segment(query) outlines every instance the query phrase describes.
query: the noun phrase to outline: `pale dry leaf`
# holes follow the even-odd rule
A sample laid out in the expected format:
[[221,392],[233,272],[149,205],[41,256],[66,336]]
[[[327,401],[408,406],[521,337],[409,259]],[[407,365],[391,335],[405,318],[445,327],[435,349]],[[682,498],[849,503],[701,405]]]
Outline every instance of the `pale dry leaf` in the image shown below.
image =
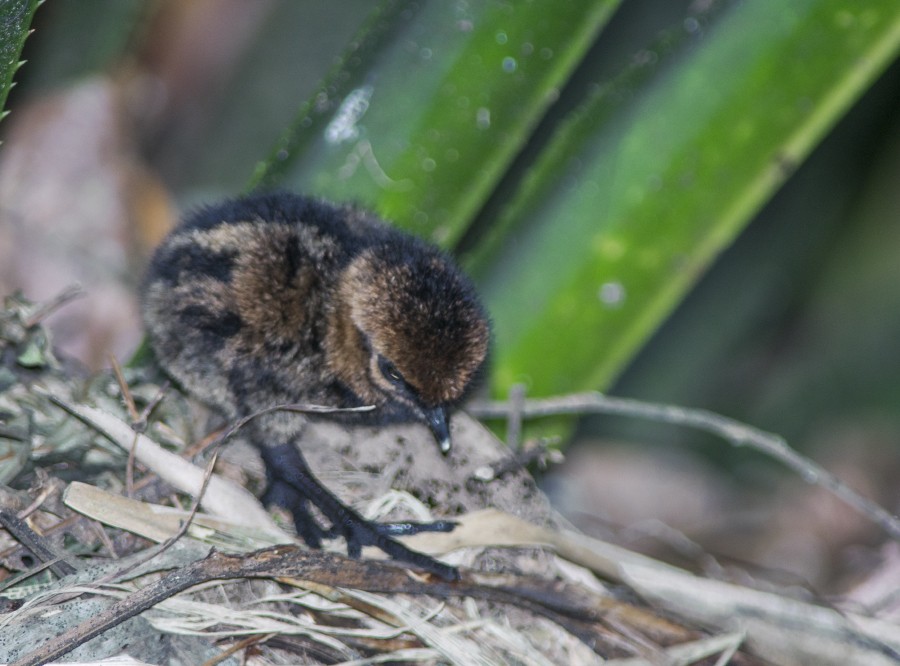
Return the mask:
[[[56,398],[66,409],[94,427],[127,452],[134,446],[136,459],[178,490],[196,496],[203,484],[204,470],[194,465],[177,455],[162,448],[146,436],[135,432],[128,424],[111,414],[86,405],[69,403]],[[243,525],[261,530],[275,538],[283,539],[280,543],[290,542],[294,540],[279,528],[252,493],[245,488],[213,474],[201,502],[202,507],[213,514],[235,520],[240,520]]]
[[812,604],[719,581],[701,578],[674,568],[650,567],[633,562],[621,565],[625,581],[640,595],[656,607],[663,608],[683,619],[716,631],[734,631],[746,634],[745,645],[755,653],[773,663],[788,666],[795,664],[882,666],[897,665],[900,652],[900,625]]

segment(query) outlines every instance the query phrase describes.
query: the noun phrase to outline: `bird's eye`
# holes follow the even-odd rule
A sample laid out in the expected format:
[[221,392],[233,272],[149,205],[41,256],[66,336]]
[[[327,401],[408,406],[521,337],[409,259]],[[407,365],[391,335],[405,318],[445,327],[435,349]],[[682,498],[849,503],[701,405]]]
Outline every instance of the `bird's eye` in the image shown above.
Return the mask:
[[399,386],[405,386],[404,378],[394,364],[383,357],[379,359],[379,368],[385,378],[392,383]]

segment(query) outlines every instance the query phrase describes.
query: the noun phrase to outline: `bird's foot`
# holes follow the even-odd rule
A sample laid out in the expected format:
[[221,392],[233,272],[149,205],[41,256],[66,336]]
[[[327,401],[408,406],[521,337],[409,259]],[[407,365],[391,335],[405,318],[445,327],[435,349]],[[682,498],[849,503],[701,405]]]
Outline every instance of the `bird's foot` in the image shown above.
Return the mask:
[[276,478],[270,478],[267,488],[260,499],[265,506],[275,505],[290,512],[298,534],[310,548],[320,549],[323,539],[333,538],[332,529],[322,528],[310,512],[307,498],[299,493],[290,485]]
[[[455,581],[460,579],[459,571],[454,567],[443,563],[428,555],[412,550],[390,536],[414,534],[420,531],[433,531],[435,530],[419,529],[415,531],[396,531],[395,528],[404,524],[378,523],[364,519],[351,509],[344,507],[347,511],[342,520],[335,522],[334,526],[346,540],[349,558],[359,558],[363,546],[374,546],[393,559],[406,562],[431,573],[447,581]],[[426,527],[431,524],[420,524],[415,527]]]
[[[425,554],[410,549],[392,537],[416,534],[422,532],[449,532],[455,528],[456,522],[444,520],[426,523],[416,522],[382,523],[367,520],[354,510],[344,504],[315,478],[295,445],[288,444],[261,448],[266,467],[269,485],[263,497],[265,501],[281,506],[292,513],[299,536],[312,548],[319,548],[323,539],[341,536],[346,538],[348,557],[359,558],[363,547],[374,546],[393,559],[409,563],[448,581],[459,581],[460,575],[457,569]],[[310,513],[308,503],[314,504],[331,524],[327,529],[321,527]]]

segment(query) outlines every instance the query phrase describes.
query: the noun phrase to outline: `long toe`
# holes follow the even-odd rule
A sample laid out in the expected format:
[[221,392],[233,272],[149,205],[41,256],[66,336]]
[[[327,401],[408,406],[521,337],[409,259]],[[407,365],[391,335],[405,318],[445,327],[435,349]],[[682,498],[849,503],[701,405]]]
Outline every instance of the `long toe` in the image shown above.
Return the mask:
[[412,522],[414,521],[400,522],[380,523],[376,524],[376,528],[379,534],[392,537],[415,535],[422,532],[440,532],[445,533],[453,531],[458,523],[448,520],[439,520],[431,522]]
[[[348,522],[346,536],[348,547],[348,556],[353,557],[358,557],[360,552],[359,545],[372,545],[378,548],[392,559],[410,564],[435,575],[449,582],[460,580],[459,571],[454,567],[443,563],[428,555],[412,550],[384,533],[384,528],[391,527],[392,524],[380,524],[363,520]],[[451,527],[455,525],[450,521],[438,521],[450,523]],[[431,525],[431,523],[426,523],[421,525]]]

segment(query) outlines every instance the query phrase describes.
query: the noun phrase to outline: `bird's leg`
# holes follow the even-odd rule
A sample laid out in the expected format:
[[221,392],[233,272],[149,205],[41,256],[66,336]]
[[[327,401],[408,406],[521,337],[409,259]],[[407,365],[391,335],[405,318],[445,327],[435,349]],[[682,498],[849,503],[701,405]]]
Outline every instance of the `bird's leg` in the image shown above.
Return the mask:
[[267,485],[261,500],[264,505],[275,505],[288,510],[292,516],[298,533],[306,544],[312,548],[321,548],[321,543],[323,539],[332,537],[331,530],[326,530],[321,527],[309,511],[308,506],[309,498],[297,491],[294,487],[273,475],[270,466],[266,464]]
[[[317,548],[321,547],[321,539],[333,537],[341,535],[334,525],[328,529],[322,529],[309,512],[307,504],[312,498],[300,492],[273,473],[275,467],[267,463],[265,467],[267,484],[262,500],[265,505],[273,504],[291,511],[301,537],[310,547]],[[448,519],[427,522],[409,521],[381,523],[370,522],[371,526],[380,534],[391,537],[408,536],[424,532],[452,532],[458,524]],[[313,476],[307,465],[306,470],[308,475]],[[301,460],[305,467],[305,461],[300,455]]]
[[[409,523],[381,524],[367,520],[342,502],[315,478],[297,447],[290,443],[281,445],[260,447],[267,471],[269,486],[264,496],[266,500],[274,502],[291,511],[299,534],[310,547],[320,547],[321,537],[343,536],[347,544],[348,556],[358,559],[364,546],[375,546],[394,559],[412,564],[449,581],[459,580],[458,570],[427,555],[412,550],[390,537],[428,531],[451,531],[456,524],[451,521],[438,521],[434,523]],[[308,511],[307,501],[316,506],[332,524],[326,531],[317,525]]]

